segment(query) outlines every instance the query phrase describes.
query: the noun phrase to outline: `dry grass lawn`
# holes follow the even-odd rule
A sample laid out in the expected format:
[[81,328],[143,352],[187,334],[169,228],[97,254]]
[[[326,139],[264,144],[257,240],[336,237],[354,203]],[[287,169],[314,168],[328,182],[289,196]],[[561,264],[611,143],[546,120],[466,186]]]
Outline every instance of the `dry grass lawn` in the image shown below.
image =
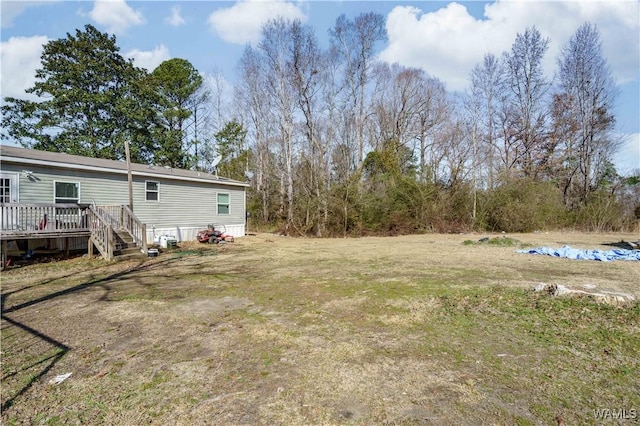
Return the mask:
[[[443,425],[632,424],[640,419],[640,303],[611,307],[586,298],[560,298],[530,291],[535,284],[595,285],[597,289],[630,293],[640,299],[640,265],[636,262],[579,261],[515,253],[522,245],[612,249],[608,244],[639,239],[633,234],[536,233],[509,236],[502,244],[475,244],[483,235],[429,235],[350,239],[293,239],[263,233],[220,246],[186,243],[155,258],[109,264],[101,260],[75,259],[2,271],[2,424],[355,425]],[[48,381],[65,372],[72,376],[57,385]]]

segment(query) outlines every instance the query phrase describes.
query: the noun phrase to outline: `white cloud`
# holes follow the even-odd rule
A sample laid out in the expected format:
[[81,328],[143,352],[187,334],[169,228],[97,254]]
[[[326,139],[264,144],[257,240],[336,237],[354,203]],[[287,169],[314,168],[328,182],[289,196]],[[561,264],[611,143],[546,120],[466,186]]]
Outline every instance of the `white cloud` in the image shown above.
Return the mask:
[[165,18],[164,22],[172,26],[177,27],[182,25],[186,22],[182,16],[181,15],[181,10],[179,6],[173,6],[171,16]]
[[[34,95],[25,93],[26,90],[34,86],[36,70],[41,67],[41,56],[44,44],[50,41],[47,36],[35,36],[31,37],[12,37],[7,41],[0,43],[0,61],[2,65],[0,69],[0,94],[2,98],[7,97],[35,100],[39,99]],[[160,63],[171,58],[168,48],[161,44],[150,51],[134,50],[128,52],[123,56],[134,59],[134,65],[153,71]]]
[[26,8],[36,5],[36,2],[10,2],[4,1],[0,3],[0,24],[1,28],[9,28],[13,26],[13,20],[23,12]]
[[144,68],[151,72],[159,65],[166,60],[171,59],[171,56],[168,49],[165,45],[161,44],[150,51],[145,51],[134,49],[123,55],[134,60],[134,65],[141,68]]
[[8,41],[0,43],[0,62],[3,64],[0,71],[1,93],[2,98],[7,97],[12,97],[35,100],[38,99],[35,95],[26,95],[25,90],[34,86],[36,70],[41,67],[40,57],[43,50],[43,45],[49,41],[48,37],[44,36],[34,36],[32,37],[11,37]]
[[636,133],[634,134],[620,135],[620,139],[623,141],[618,152],[612,159],[618,173],[622,175],[627,175],[631,174],[640,168],[640,133]]
[[640,23],[637,18],[640,11],[640,3],[633,1],[554,1],[544,2],[499,0],[485,6],[484,19],[475,19],[462,4],[452,3],[434,12],[426,13],[415,7],[397,6],[388,14],[386,26],[389,42],[387,47],[380,55],[380,59],[420,68],[446,82],[449,89],[462,91],[467,85],[469,72],[476,63],[480,62],[485,53],[490,52],[498,56],[511,48],[517,33],[523,33],[527,27],[536,26],[543,36],[552,39],[543,64],[546,74],[551,75],[555,70],[556,58],[562,47],[580,25],[587,21],[596,24],[600,32],[604,55],[613,69],[614,76],[620,84],[637,79],[640,60]]
[[106,27],[107,32],[115,34],[120,34],[127,30],[130,26],[140,25],[145,22],[142,14],[128,6],[125,0],[95,0],[94,6],[89,15],[95,22]]
[[45,5],[50,5],[58,2],[53,0],[49,0],[47,1],[4,1],[0,2],[0,8],[1,28],[8,28],[13,27],[13,20],[20,15],[28,8]]
[[226,110],[231,110],[230,106],[233,105],[233,97],[234,85],[224,77],[223,73],[218,69],[211,72],[206,72],[202,74],[204,82],[211,95],[212,103],[215,104],[219,98],[223,105],[222,108]]
[[1,28],[9,28],[13,26],[13,19],[20,15],[24,10],[30,6],[30,3],[16,2],[0,2],[1,22]]
[[256,43],[260,40],[262,25],[272,19],[280,17],[287,19],[299,19],[305,23],[307,18],[304,13],[298,6],[284,0],[264,1],[260,1],[240,0],[231,7],[217,10],[209,16],[208,22],[212,30],[218,34],[222,39],[228,42],[237,44]]

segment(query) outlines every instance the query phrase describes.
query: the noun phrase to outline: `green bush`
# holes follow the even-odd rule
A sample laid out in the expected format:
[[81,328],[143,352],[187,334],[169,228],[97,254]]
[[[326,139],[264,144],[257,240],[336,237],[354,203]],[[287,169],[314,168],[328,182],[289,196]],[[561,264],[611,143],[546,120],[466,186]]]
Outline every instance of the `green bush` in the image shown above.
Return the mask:
[[505,182],[494,189],[485,192],[480,196],[479,207],[480,223],[484,225],[487,230],[494,231],[517,232],[529,232],[541,229],[552,229],[564,226],[566,222],[566,212],[560,192],[553,183],[545,182],[536,182],[529,179],[518,179]]

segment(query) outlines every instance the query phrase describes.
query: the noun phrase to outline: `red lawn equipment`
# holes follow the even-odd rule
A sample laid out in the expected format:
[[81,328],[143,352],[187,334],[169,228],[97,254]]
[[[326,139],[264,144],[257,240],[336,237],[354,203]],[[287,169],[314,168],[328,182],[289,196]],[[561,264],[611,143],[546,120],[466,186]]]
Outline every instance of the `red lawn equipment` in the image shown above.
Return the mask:
[[233,242],[235,238],[231,235],[226,233],[226,229],[224,225],[208,225],[208,229],[199,231],[196,238],[199,242],[204,243],[210,243],[217,244],[221,242]]

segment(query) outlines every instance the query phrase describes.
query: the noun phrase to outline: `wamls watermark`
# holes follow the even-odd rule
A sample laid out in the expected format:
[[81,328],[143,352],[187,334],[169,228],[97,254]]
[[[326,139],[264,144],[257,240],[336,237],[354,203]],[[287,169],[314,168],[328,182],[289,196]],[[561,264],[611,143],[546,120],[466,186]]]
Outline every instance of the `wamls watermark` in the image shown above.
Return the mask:
[[594,409],[594,415],[596,420],[633,420],[638,419],[638,413],[636,409],[614,409],[602,408],[600,409]]

